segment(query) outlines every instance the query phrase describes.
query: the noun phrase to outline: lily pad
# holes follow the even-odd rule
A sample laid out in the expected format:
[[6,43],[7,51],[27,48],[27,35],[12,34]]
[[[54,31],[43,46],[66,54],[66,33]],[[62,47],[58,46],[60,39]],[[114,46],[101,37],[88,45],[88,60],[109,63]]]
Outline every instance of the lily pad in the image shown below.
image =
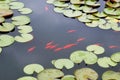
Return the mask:
[[54,80],[64,76],[64,73],[61,71],[57,69],[46,69],[44,70],[37,75],[37,79],[40,80]]
[[111,56],[111,59],[115,62],[120,62],[120,52],[115,52],[117,53],[113,53]]
[[102,76],[102,80],[119,80],[120,78],[120,72],[110,71],[111,70],[104,72]]
[[76,76],[70,75],[66,75],[60,80],[76,80],[75,77]]
[[11,9],[20,9],[24,7],[24,3],[20,2],[12,2],[9,4]]
[[54,62],[54,66],[58,69],[63,69],[64,66],[66,69],[70,69],[74,67],[74,64],[71,60],[67,59],[59,59]]
[[21,34],[21,36],[15,36],[15,40],[18,42],[24,43],[25,42],[31,41],[33,38],[34,37],[30,34]]
[[32,27],[27,25],[23,25],[23,26],[16,27],[19,29],[18,32],[24,34],[25,34],[29,33],[33,31]]
[[82,12],[80,11],[66,10],[64,10],[63,13],[65,16],[70,17],[77,17],[82,15]]
[[2,25],[0,25],[0,32],[8,32],[12,31],[15,27],[15,25],[11,23],[2,23]]
[[12,17],[13,22],[11,22],[15,25],[25,25],[30,23],[30,18],[28,16],[20,15],[22,16],[18,16]]
[[44,70],[43,66],[39,64],[30,64],[26,66],[25,66],[23,70],[25,72],[23,73],[29,74],[33,74],[34,72],[39,73]]
[[9,5],[4,3],[1,3],[0,5],[0,9],[9,9]]
[[32,10],[29,8],[22,8],[18,10],[21,14],[28,14],[32,13]]
[[37,80],[37,78],[30,76],[26,76],[22,77],[17,79],[18,80]]
[[74,74],[76,78],[76,80],[97,80],[98,78],[98,73],[94,70],[90,68],[83,68],[76,70]]
[[5,47],[10,45],[14,43],[14,37],[13,37],[9,35],[0,35],[0,47]]
[[12,10],[4,9],[0,9],[0,16],[4,17],[8,17],[13,15],[13,11]]
[[116,66],[117,64],[117,63],[113,61],[108,57],[102,57],[104,58],[99,58],[97,62],[99,66],[105,68],[109,68],[111,66]]

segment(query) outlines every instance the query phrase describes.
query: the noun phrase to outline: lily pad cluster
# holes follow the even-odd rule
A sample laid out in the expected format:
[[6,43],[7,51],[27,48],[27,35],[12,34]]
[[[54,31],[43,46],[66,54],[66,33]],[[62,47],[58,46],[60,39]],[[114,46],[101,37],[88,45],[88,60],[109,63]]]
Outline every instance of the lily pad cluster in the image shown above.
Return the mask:
[[[65,75],[64,72],[59,69],[53,68],[47,68],[45,69],[42,65],[38,64],[29,64],[23,68],[24,73],[28,76],[24,76],[17,79],[18,80],[98,80],[99,76],[97,72],[96,71],[92,69],[87,67],[78,69],[75,70],[73,74],[75,75],[68,75],[70,74]],[[120,78],[120,72],[117,72],[110,70],[107,71],[102,74],[102,80],[119,80]],[[33,75],[35,76],[30,76]]]
[[62,13],[63,15],[67,17],[72,18],[79,19],[77,20],[84,23],[89,27],[93,27],[91,28],[98,27],[101,29],[109,30],[110,29],[117,31],[120,31],[120,26],[118,25],[120,21],[120,1],[118,0],[105,0],[105,6],[103,10],[104,11],[98,11],[98,9],[101,5],[100,6],[99,0],[47,0],[47,3],[51,4],[55,6],[54,11],[58,13]]
[[94,45],[89,45],[86,47],[86,51],[84,50],[79,50],[75,51],[70,54],[70,59],[63,58],[63,59],[52,60],[52,64],[56,67],[55,68],[59,69],[63,69],[65,67],[66,69],[70,69],[74,67],[74,63],[77,64],[79,64],[83,62],[84,60],[84,63],[88,65],[92,65],[97,63],[100,67],[104,68],[108,68],[112,67],[117,66],[117,65],[120,61],[120,52],[113,53],[110,57],[106,56],[107,57],[100,57],[96,56],[104,53],[105,53],[105,49],[101,46],[97,45],[92,44]]
[[[31,26],[29,25],[30,21],[31,21],[29,16],[26,15],[32,13],[32,10],[30,8],[26,8],[24,4],[24,3],[16,1],[17,0],[0,0],[0,53],[2,53],[2,48],[12,45],[15,42],[20,42],[22,43],[27,42],[33,39],[33,35],[31,33],[33,30]],[[8,33],[10,33],[15,30],[18,30],[18,33],[20,33],[13,36]],[[19,12],[17,13],[20,13],[20,15],[14,16],[14,12],[15,10]],[[10,19],[9,21],[6,19]]]

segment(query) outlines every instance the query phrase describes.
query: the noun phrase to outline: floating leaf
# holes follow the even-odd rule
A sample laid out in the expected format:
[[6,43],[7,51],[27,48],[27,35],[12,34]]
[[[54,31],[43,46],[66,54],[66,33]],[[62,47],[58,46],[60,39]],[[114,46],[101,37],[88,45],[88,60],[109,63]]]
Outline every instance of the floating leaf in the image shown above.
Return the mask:
[[4,22],[5,20],[5,18],[0,16],[0,24]]
[[58,13],[63,13],[64,9],[65,8],[56,7],[55,6],[54,11]]
[[0,32],[8,32],[12,31],[15,27],[15,25],[11,23],[2,23],[2,25],[0,25]]
[[16,79],[18,80],[38,80],[34,77],[29,76],[25,76],[23,77]]
[[26,34],[29,33],[33,31],[32,27],[27,25],[23,25],[23,26],[16,27],[20,30],[17,31],[20,33]]
[[29,74],[33,74],[34,72],[39,73],[44,70],[43,66],[39,64],[30,64],[26,66],[25,66],[23,70],[25,72],[23,73]]
[[97,9],[93,9],[92,7],[84,6],[83,7],[83,12],[88,13],[93,13],[97,12]]
[[103,47],[96,45],[90,45],[86,47],[86,50],[90,51],[96,54],[102,54],[106,51],[105,50]]
[[104,72],[102,76],[102,80],[119,80],[120,78],[120,72],[111,71],[108,71]]
[[37,79],[40,80],[50,80],[48,79],[52,80],[55,80],[56,79],[64,76],[64,73],[61,71],[57,69],[46,69],[44,70],[37,75]]
[[11,10],[4,9],[0,9],[0,16],[5,17],[7,17],[13,15],[13,11]]
[[28,14],[32,13],[32,10],[29,8],[22,8],[18,10],[21,14]]
[[15,36],[15,40],[18,42],[24,43],[25,42],[31,41],[33,38],[34,37],[30,34],[21,34],[21,36]]
[[30,18],[28,16],[20,15],[22,16],[17,16],[12,18],[13,22],[12,23],[16,25],[23,25],[31,23],[30,22]]
[[105,68],[109,68],[111,66],[116,66],[117,64],[117,63],[113,61],[108,57],[102,57],[104,58],[99,58],[97,62],[99,66]]
[[115,62],[120,62],[120,52],[115,52],[117,53],[113,53],[111,56],[111,59]]
[[53,63],[56,68],[59,69],[63,69],[64,66],[66,69],[70,69],[74,67],[74,64],[71,60],[67,59],[57,59],[57,61],[56,59],[54,63]]
[[79,16],[78,19],[79,21],[84,22],[91,22],[91,20],[87,18],[87,14],[82,14],[82,16]]
[[24,3],[20,2],[12,2],[9,4],[11,9],[20,9],[24,7]]
[[64,2],[60,1],[55,1],[53,4],[54,6],[59,7],[68,7],[68,4]]
[[0,47],[5,47],[10,45],[14,43],[14,38],[12,36],[8,35],[0,35]]
[[89,80],[87,79],[93,80],[97,80],[98,78],[98,73],[94,70],[90,68],[80,68],[82,69],[77,69],[74,74],[76,78],[76,80]]
[[97,12],[92,15],[94,15],[100,18],[103,18],[107,16],[104,12]]
[[77,17],[82,15],[82,12],[80,11],[66,10],[64,10],[63,13],[65,16],[70,17]]

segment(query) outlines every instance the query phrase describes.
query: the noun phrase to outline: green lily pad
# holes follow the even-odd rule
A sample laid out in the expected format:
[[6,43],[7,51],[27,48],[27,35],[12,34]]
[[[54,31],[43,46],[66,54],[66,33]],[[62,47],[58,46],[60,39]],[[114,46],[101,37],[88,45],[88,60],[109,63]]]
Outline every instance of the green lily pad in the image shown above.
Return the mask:
[[120,3],[116,2],[112,2],[108,1],[107,3],[106,1],[106,5],[110,7],[116,8],[120,7]]
[[18,32],[24,34],[25,34],[29,33],[33,31],[32,27],[27,25],[23,25],[23,26],[16,27],[19,29]]
[[120,62],[120,52],[115,52],[117,53],[113,53],[111,56],[111,59],[115,62]]
[[95,64],[97,61],[97,56],[91,52],[85,51],[77,51],[73,52],[70,56],[70,60],[74,62],[75,63],[82,63],[80,62],[85,61],[86,64]]
[[98,26],[99,25],[98,21],[94,21],[85,23],[88,27],[93,27],[93,28]]
[[105,50],[103,47],[96,45],[90,45],[86,47],[86,50],[90,51],[96,54],[102,54],[106,51]]
[[37,80],[37,78],[30,76],[26,76],[22,77],[17,79],[18,80]]
[[53,4],[55,0],[47,0],[46,2],[50,4]]
[[65,75],[64,78],[63,76],[61,80],[75,80],[75,76],[71,75]]
[[27,16],[22,15],[20,16],[12,17],[13,22],[11,22],[15,25],[25,25],[30,23],[30,18]]
[[93,9],[92,7],[84,6],[83,7],[83,12],[88,13],[93,13],[97,12],[97,9]]
[[69,1],[73,4],[81,4],[81,1],[79,0],[71,0]]
[[22,43],[31,41],[33,38],[34,37],[30,34],[21,34],[21,36],[15,36],[15,40],[18,42],[21,42]]
[[5,47],[10,45],[14,43],[14,37],[13,37],[9,35],[0,35],[0,47]]
[[82,14],[82,16],[79,16],[78,19],[79,21],[87,23],[85,22],[91,22],[91,20],[87,18],[87,14]]
[[90,68],[80,68],[82,69],[77,69],[74,74],[76,78],[76,80],[89,80],[87,79],[92,80],[97,80],[98,78],[98,73],[94,70]]
[[68,4],[64,2],[60,1],[54,1],[53,4],[54,6],[59,7],[68,7]]
[[103,18],[107,16],[104,12],[97,12],[92,15],[94,15],[100,18]]
[[11,9],[20,9],[24,7],[24,3],[20,2],[12,2],[9,4]]
[[82,6],[81,8],[80,5],[71,5],[68,7],[74,10],[82,10]]
[[56,7],[55,6],[54,11],[58,13],[63,13],[64,9],[65,8]]
[[29,8],[22,8],[18,10],[21,14],[28,14],[32,13],[32,10]]
[[109,68],[111,66],[116,66],[117,64],[117,63],[113,61],[108,57],[102,57],[104,58],[99,58],[97,62],[99,66],[105,68]]
[[55,60],[54,65],[57,69],[63,69],[64,66],[66,69],[70,69],[74,67],[74,64],[71,60],[67,59],[57,59],[59,60]]
[[15,25],[11,23],[2,23],[2,25],[0,25],[0,32],[8,32],[12,31],[15,27]]
[[85,4],[89,6],[95,7],[99,7],[100,6],[99,2],[98,4],[96,0],[86,0]]
[[104,72],[102,76],[102,80],[119,80],[120,78],[120,72],[110,71],[111,70]]
[[1,3],[0,5],[0,9],[9,9],[9,5],[4,3]]
[[23,70],[25,72],[23,73],[29,74],[33,74],[34,72],[39,73],[44,70],[43,66],[39,64],[30,64],[26,66],[25,66]]
[[5,18],[0,16],[0,24],[4,22],[5,20]]
[[37,79],[40,80],[54,80],[64,76],[64,73],[61,71],[57,69],[46,69],[44,70],[37,75]]
[[82,15],[82,12],[80,11],[66,10],[64,10],[63,13],[65,16],[70,17],[77,17]]

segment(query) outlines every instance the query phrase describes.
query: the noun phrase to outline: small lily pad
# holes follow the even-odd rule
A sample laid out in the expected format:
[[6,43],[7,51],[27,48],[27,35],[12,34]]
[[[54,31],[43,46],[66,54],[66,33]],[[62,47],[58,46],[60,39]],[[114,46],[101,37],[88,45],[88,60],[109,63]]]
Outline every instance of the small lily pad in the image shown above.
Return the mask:
[[74,67],[74,64],[71,60],[67,59],[59,59],[54,62],[54,66],[58,69],[63,69],[64,66],[66,69],[70,69]]
[[39,64],[30,64],[26,66],[25,66],[23,70],[25,72],[23,73],[29,74],[33,74],[34,72],[39,73],[44,70],[43,66]]
[[18,80],[37,80],[37,78],[30,76],[26,76],[22,77],[17,79]]
[[28,14],[32,13],[32,10],[29,8],[22,8],[18,10],[21,14]]
[[4,17],[8,17],[12,15],[13,15],[13,11],[12,10],[4,9],[0,9],[0,16]]
[[20,9],[24,7],[24,3],[20,2],[12,2],[9,4],[11,9]]
[[92,80],[97,80],[98,78],[98,73],[94,70],[90,68],[80,68],[82,69],[77,69],[74,74],[76,78],[76,80],[89,80],[87,79]]
[[82,22],[91,22],[91,20],[87,18],[87,14],[82,14],[82,15],[78,17],[78,20]]
[[60,78],[64,76],[64,73],[61,71],[57,69],[46,69],[44,70],[37,75],[37,79],[40,80],[54,80]]
[[109,68],[111,66],[116,66],[117,64],[117,63],[113,61],[108,57],[102,57],[104,58],[99,58],[97,62],[99,66],[105,68]]
[[9,11],[9,5],[5,3],[1,3],[3,4],[0,4],[0,9],[8,9]]
[[32,27],[27,25],[23,25],[23,26],[16,27],[19,29],[18,32],[24,34],[25,34],[29,33],[33,31]]
[[30,23],[30,18],[28,16],[20,15],[22,16],[18,16],[12,17],[13,22],[12,23],[16,25],[25,25]]
[[54,11],[58,13],[63,13],[64,9],[65,8],[56,7],[55,6]]
[[21,36],[15,36],[15,40],[18,42],[24,43],[25,42],[31,41],[33,38],[34,37],[30,34],[21,34]]
[[66,10],[64,10],[63,13],[65,16],[70,17],[77,17],[82,15],[82,12],[80,11]]
[[9,35],[0,35],[0,47],[5,47],[10,45],[14,43],[14,37],[13,37]]
[[113,53],[111,57],[111,59],[115,62],[120,62],[120,52],[115,52],[117,53]]
[[109,70],[109,71],[104,72],[102,76],[102,80],[119,80],[120,78],[120,72],[117,72]]
[[64,2],[60,1],[54,1],[53,4],[54,6],[59,7],[68,7],[68,4]]
[[15,27],[15,25],[11,23],[2,23],[2,25],[0,25],[0,32],[8,32],[12,31]]

